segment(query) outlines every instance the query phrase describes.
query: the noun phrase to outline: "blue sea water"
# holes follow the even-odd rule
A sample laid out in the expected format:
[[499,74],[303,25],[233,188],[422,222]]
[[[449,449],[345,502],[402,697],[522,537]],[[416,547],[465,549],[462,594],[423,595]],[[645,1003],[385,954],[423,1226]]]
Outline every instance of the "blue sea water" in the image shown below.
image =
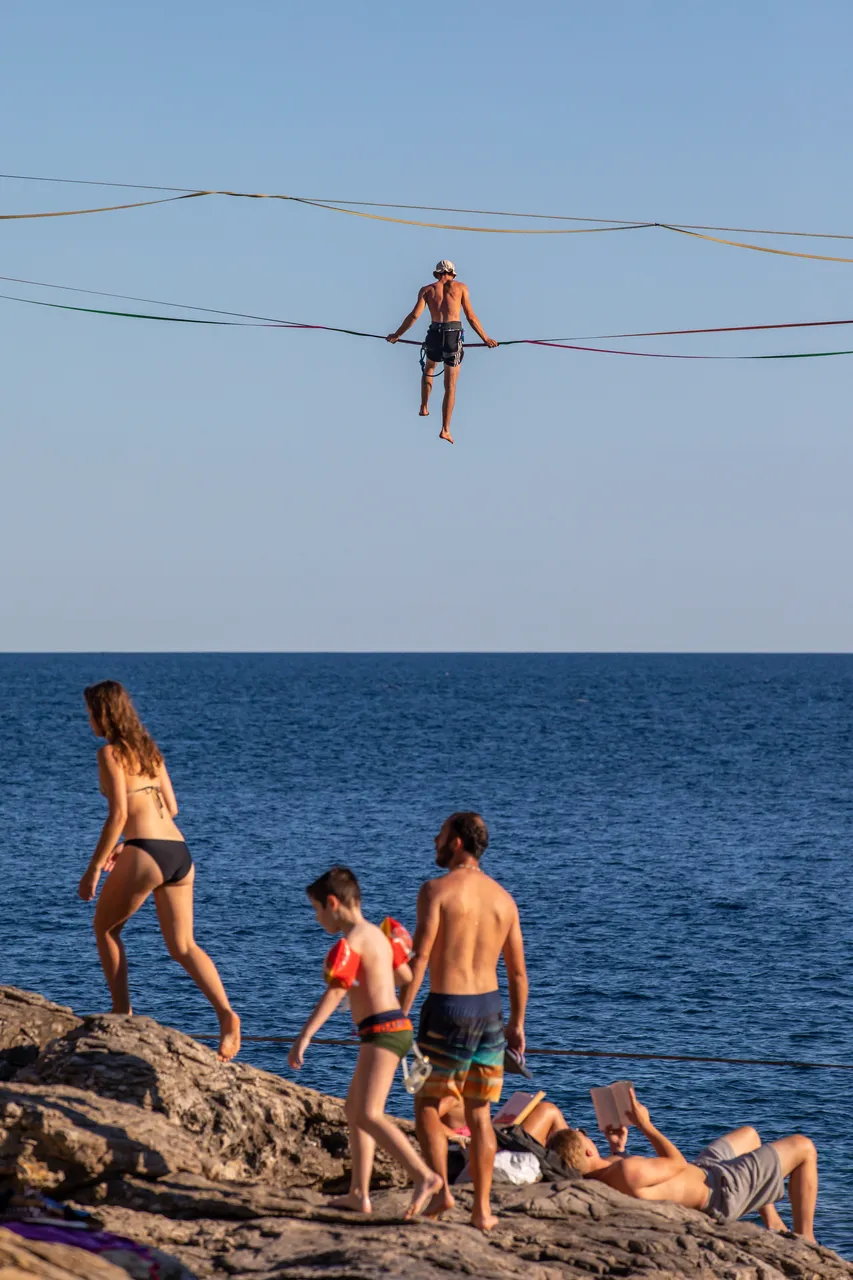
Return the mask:
[[[75,891],[105,816],[81,688],[107,676],[126,683],[165,754],[181,805],[180,821],[197,863],[196,935],[214,958],[249,1035],[295,1032],[322,989],[322,960],[330,941],[316,926],[303,887],[333,861],[350,864],[361,878],[366,913],[375,920],[391,912],[412,927],[417,886],[434,871],[432,837],[452,809],[477,807],[488,820],[492,840],[483,865],[515,894],[520,908],[531,984],[529,1046],[853,1064],[851,885],[853,656],[433,655],[0,655],[1,982],[33,989],[82,1013],[105,1009],[106,993],[90,930],[92,909]],[[815,1138],[822,1158],[817,1237],[853,1258],[850,1070],[535,1057],[536,1080],[573,1122],[595,1129],[588,1087],[629,1076],[660,1127],[689,1154],[727,1127],[753,1122],[767,1139],[800,1130]],[[134,1008],[194,1034],[216,1031],[209,1008],[188,978],[166,955],[150,902],[126,928]],[[301,1082],[339,1095],[346,1090],[352,1051],[311,1046]],[[246,1044],[243,1060],[287,1075],[285,1047]],[[391,1108],[408,1115],[410,1100],[397,1084]],[[346,1035],[346,1015],[339,1013],[325,1034]]]

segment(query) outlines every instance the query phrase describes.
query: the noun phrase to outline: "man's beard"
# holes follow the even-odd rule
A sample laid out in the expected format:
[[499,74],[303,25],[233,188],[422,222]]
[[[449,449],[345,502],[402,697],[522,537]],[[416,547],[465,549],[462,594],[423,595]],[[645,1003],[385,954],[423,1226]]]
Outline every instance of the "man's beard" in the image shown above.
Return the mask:
[[449,866],[451,859],[451,855],[447,844],[439,847],[436,851],[435,861],[439,868],[445,869]]

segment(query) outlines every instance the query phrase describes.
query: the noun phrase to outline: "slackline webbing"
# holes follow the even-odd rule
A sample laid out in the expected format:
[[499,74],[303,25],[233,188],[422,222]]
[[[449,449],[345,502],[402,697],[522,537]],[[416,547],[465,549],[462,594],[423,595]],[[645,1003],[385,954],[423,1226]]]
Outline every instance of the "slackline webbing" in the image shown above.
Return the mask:
[[[283,321],[221,320],[167,316],[77,306],[0,294],[0,299],[54,309],[100,315],[184,324],[230,327],[257,327],[324,331],[385,341],[385,335],[332,326]],[[498,346],[528,345],[599,354],[611,354],[643,358],[703,361],[749,361],[821,358],[853,355],[853,349],[832,351],[764,354],[760,355],[715,355],[648,352],[596,347],[585,345],[537,339],[516,339],[503,342]],[[422,347],[422,343],[415,339],[399,338],[397,343]],[[485,348],[485,343],[468,343],[466,349]]]
[[[786,322],[648,331],[619,332],[590,335],[578,335],[568,338],[505,340],[500,345],[516,345],[523,342],[577,343],[604,340],[641,337],[695,335],[851,325],[852,319],[800,322]],[[265,322],[271,325],[295,327],[308,327],[301,322],[287,321],[272,317],[251,313],[240,313],[228,310],[147,298],[136,295],[126,295],[113,292],[63,285],[24,278],[0,275],[0,280],[37,287],[137,302],[166,307]],[[408,343],[413,340],[399,339]]]
[[[764,1066],[840,1070],[853,1070],[853,1064],[846,1064],[779,1059],[761,1059],[690,1055],[663,1054],[602,1050],[544,1048],[540,1049],[529,1048],[525,1050],[525,1056],[619,1059],[621,1060],[683,1062],[734,1065]],[[358,1047],[360,1042],[356,1036],[346,1039],[313,1037],[311,1044],[339,1047]],[[246,1043],[268,1043],[293,1044],[298,1037],[245,1035],[240,1038]],[[190,1033],[192,1039],[218,1041],[218,1035]]]
[[90,213],[96,213],[129,209],[139,208],[193,198],[206,193],[198,192],[187,192],[185,194],[147,201],[92,208],[71,210],[8,214],[0,214],[0,219],[5,221],[54,217],[74,216]]
[[[390,208],[416,211],[460,213],[496,217],[517,217],[541,220],[591,222],[604,224],[645,226],[650,225],[668,226],[701,231],[722,231],[732,233],[769,235],[788,237],[853,240],[853,234],[807,232],[762,228],[722,226],[707,224],[664,223],[644,218],[619,219],[470,208],[355,200],[325,197],[304,198],[321,205],[346,205],[363,207]],[[198,188],[39,176],[35,175],[0,174],[1,179],[73,185],[87,185],[125,189],[167,191],[190,195],[201,194],[202,190]],[[299,199],[287,196],[259,197],[251,193],[227,193],[254,198]]]
[[[797,258],[840,263],[853,263],[853,258],[798,252],[736,241],[706,234],[696,229],[701,224],[680,224],[651,221],[598,220],[610,224],[580,228],[517,228],[476,226],[407,219],[344,206],[349,205],[374,203],[375,207],[392,208],[411,207],[373,202],[332,202],[281,193],[250,192],[221,189],[186,189],[149,186],[145,189],[178,190],[181,194],[158,200],[74,210],[48,211],[18,214],[0,214],[0,220],[11,220],[69,216],[123,210],[183,199],[214,195],[245,199],[272,199],[292,202],[367,219],[395,224],[472,233],[530,235],[560,235],[612,231],[646,229],[654,227],[730,246]],[[803,232],[782,232],[765,229],[753,229],[750,234],[792,235],[820,238],[853,239],[851,235]],[[53,179],[23,175],[0,175],[0,178],[33,181],[84,182],[88,185],[129,186],[133,184],[93,183],[85,180]],[[534,218],[567,221],[569,216],[555,215],[505,215],[498,213],[493,216],[524,216]],[[727,228],[707,226],[706,230],[736,230]],[[572,218],[573,221],[594,221],[590,219]]]

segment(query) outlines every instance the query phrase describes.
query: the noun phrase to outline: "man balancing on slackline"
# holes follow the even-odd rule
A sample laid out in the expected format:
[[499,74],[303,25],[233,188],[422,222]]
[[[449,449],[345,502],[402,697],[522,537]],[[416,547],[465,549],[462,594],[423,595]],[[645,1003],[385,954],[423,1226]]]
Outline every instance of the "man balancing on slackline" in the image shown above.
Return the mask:
[[467,286],[456,280],[454,263],[442,259],[433,272],[436,282],[420,289],[415,306],[395,332],[387,336],[386,341],[394,344],[415,323],[422,313],[425,305],[429,308],[431,320],[423,346],[421,359],[422,367],[420,416],[429,416],[428,403],[437,364],[444,362],[444,392],[440,438],[454,444],[449,428],[454,406],[456,382],[463,357],[463,333],[459,313],[463,312],[476,333],[490,349],[499,345],[485,334],[473,310]]

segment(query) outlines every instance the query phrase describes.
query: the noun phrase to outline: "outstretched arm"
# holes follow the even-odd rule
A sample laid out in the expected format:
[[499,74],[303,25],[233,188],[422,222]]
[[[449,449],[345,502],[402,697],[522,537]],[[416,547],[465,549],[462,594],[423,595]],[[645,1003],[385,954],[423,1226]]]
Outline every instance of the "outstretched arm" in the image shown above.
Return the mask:
[[440,919],[440,909],[428,882],[422,886],[419,892],[417,906],[417,922],[413,942],[413,953],[409,960],[412,974],[411,981],[400,990],[400,1001],[403,1012],[408,1015],[421,986],[428,967],[431,953],[437,935]]
[[311,1039],[338,1007],[347,993],[343,986],[334,986],[327,989],[315,1006],[288,1054],[288,1062],[293,1069],[298,1069],[303,1065],[305,1051]]
[[417,300],[415,305],[399,327],[394,333],[387,335],[386,340],[391,343],[395,343],[417,320],[424,310],[425,302],[424,297],[426,290],[429,286],[425,286],[419,291]]
[[528,992],[528,987],[522,934],[517,909],[503,949],[503,956],[507,972],[510,1006],[510,1020],[505,1031],[507,1043],[512,1048],[524,1054],[525,1046],[524,1022]]
[[474,330],[487,347],[494,348],[499,345],[497,341],[488,337],[482,327],[473,309],[470,299],[468,288],[464,285],[462,299],[462,308],[466,317]]

